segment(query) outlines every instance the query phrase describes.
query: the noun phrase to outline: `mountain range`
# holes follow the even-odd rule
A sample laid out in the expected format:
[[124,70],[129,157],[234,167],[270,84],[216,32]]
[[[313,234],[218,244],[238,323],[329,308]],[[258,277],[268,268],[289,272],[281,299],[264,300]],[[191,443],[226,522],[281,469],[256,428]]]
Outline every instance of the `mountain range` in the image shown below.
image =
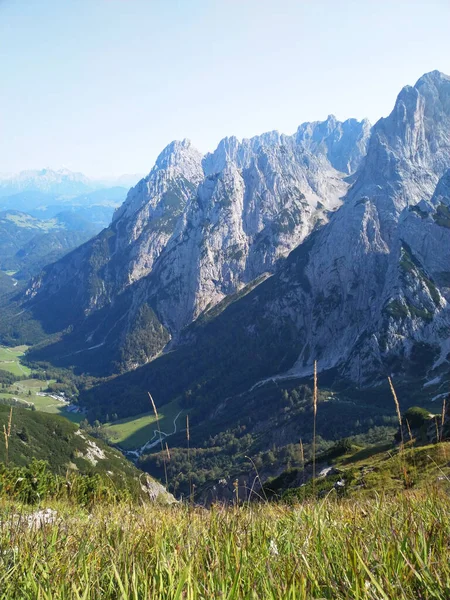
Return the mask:
[[[162,151],[149,175],[132,188],[107,229],[57,262],[47,267],[16,300],[27,320],[38,321],[45,335],[58,335],[32,356],[101,376],[143,367],[122,377],[157,389],[164,402],[189,389],[213,410],[227,396],[272,381],[309,377],[317,359],[320,371],[363,388],[376,385],[389,374],[405,377],[412,373],[439,387],[448,376],[450,311],[450,78],[435,70],[401,91],[390,115],[373,125],[352,119],[342,122],[330,115],[325,122],[303,123],[292,137],[273,132],[240,141],[233,137],[222,140],[215,151],[203,156],[187,141],[173,142]],[[117,378],[116,391],[107,401],[115,403],[119,415],[143,409],[121,400],[119,391],[125,389]]]
[[[215,152],[204,157],[186,140],[173,143],[163,150],[150,174],[130,191],[125,202],[115,213],[111,226],[91,242],[44,272],[28,290],[29,306],[50,333],[65,329],[78,320],[77,339],[73,338],[73,351],[78,355],[102,348],[101,355],[111,363],[104,366],[105,374],[113,362],[127,369],[153,358],[171,341],[176,341],[186,326],[225,298],[275,271],[281,261],[317,227],[328,220],[329,214],[338,208],[349,184],[345,179],[364,154],[370,130],[368,122],[349,121],[343,124],[331,117],[324,123],[304,124],[294,136],[283,136],[274,132],[239,143],[235,138],[223,139]],[[343,174],[333,166],[339,149],[347,171]],[[144,344],[135,344],[133,340],[144,330],[152,331]],[[75,264],[93,265],[87,268],[73,270]],[[52,313],[52,319],[46,323],[46,315]]]
[[[37,274],[46,265],[55,261],[87,240],[109,225],[115,209],[120,206],[126,196],[127,188],[120,186],[132,179],[138,181],[138,176],[123,176],[118,178],[115,186],[107,188],[107,182],[93,181],[79,173],[74,173],[66,169],[57,170],[44,169],[33,171],[24,171],[15,175],[0,176],[0,268],[3,272],[0,287],[0,292],[17,285],[17,280],[24,281]],[[15,280],[7,281],[11,271],[17,273]]]
[[91,179],[80,173],[71,171],[67,168],[57,169],[44,168],[44,169],[22,171],[14,174],[0,174],[0,197],[9,196],[25,192],[38,192],[50,194],[54,196],[67,197],[78,196],[101,189],[115,187],[123,187],[128,188],[139,180],[141,176],[137,174],[121,175],[121,176],[102,179]]
[[97,232],[110,224],[115,208],[119,207],[126,197],[127,191],[131,183],[135,183],[140,179],[140,175],[125,175],[107,180],[92,180],[80,173],[72,172],[66,169],[55,170],[49,169],[23,171],[14,175],[0,175],[0,210],[10,210],[21,211],[41,220],[50,219],[63,211],[69,211],[91,222]]

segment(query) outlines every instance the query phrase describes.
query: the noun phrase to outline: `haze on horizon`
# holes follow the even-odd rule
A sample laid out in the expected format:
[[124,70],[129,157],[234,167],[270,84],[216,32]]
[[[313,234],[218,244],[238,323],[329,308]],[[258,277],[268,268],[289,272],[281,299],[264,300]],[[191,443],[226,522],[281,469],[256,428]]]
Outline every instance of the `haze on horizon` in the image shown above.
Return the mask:
[[0,77],[3,85],[0,97],[0,172],[15,172],[26,169],[66,167],[93,177],[148,172],[162,148],[174,139],[189,138],[202,152],[213,150],[224,136],[248,137],[274,129],[290,134],[304,121],[323,120],[332,112],[339,119],[368,117],[373,122],[389,113],[402,86],[414,83],[425,72],[436,69],[450,74],[450,5],[447,0],[432,0],[426,3],[342,0],[339,4],[330,0],[225,0],[0,0]]

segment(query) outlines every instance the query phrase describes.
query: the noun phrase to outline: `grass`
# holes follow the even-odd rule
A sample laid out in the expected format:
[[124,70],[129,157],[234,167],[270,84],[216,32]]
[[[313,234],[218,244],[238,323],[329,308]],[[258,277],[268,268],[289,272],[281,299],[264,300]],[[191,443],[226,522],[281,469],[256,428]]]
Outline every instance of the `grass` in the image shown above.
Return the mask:
[[[136,416],[108,423],[101,429],[110,443],[118,444],[122,449],[129,450],[139,448],[152,439],[155,441],[159,439],[158,428],[154,412],[149,410],[149,412]],[[158,411],[161,433],[170,434],[174,432],[174,426],[173,422],[181,410],[178,402],[174,401],[159,408]],[[182,411],[176,422],[178,431],[185,426],[185,420]]]
[[[34,404],[36,410],[60,415],[65,417],[74,422],[79,422],[84,418],[82,414],[69,413],[65,410],[66,404],[48,396],[41,396],[37,395],[40,390],[46,388],[49,383],[55,383],[55,379],[46,381],[31,378],[21,380],[0,391],[0,399],[7,401],[15,400],[27,407],[30,403]],[[31,375],[32,371],[26,366],[21,364],[21,359],[28,348],[27,346],[18,346],[13,348],[0,346],[0,370],[8,371],[14,375],[21,377]]]
[[17,214],[7,213],[7,215],[3,217],[3,221],[4,220],[12,222],[19,227],[30,229],[33,229],[45,231],[50,231],[58,227],[58,223],[56,219],[50,219],[45,221],[41,221],[29,215],[23,213]]
[[137,507],[124,504],[95,506],[91,512],[64,504],[53,504],[58,513],[56,522],[41,528],[31,528],[25,524],[24,511],[19,505],[4,502],[0,507],[0,598],[10,600],[79,598],[88,599],[155,600],[238,599],[307,600],[312,599],[407,600],[428,599],[445,600],[450,597],[450,564],[448,560],[450,533],[450,510],[447,491],[440,487],[432,487],[425,491],[405,492],[394,497],[339,501],[330,496],[316,503],[304,503],[292,507],[280,504],[216,507],[209,511],[184,505],[168,507],[153,505]]
[[27,346],[19,346],[12,348],[8,348],[4,346],[0,346],[0,369],[11,372],[13,374],[19,376],[28,375],[32,372],[27,366],[22,365],[20,360],[27,350]]

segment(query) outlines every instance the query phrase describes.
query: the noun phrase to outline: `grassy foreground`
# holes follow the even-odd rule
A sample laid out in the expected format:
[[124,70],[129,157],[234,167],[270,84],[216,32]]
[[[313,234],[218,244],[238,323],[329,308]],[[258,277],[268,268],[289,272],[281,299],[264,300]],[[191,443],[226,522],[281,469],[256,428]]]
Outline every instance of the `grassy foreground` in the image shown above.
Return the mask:
[[404,492],[394,497],[335,501],[331,495],[315,504],[309,503],[292,506],[269,504],[207,510],[182,506],[98,506],[90,513],[64,505],[55,505],[59,521],[37,529],[25,525],[17,505],[6,503],[0,504],[0,599],[70,598],[97,599],[214,599],[225,598],[306,600],[311,598],[391,600],[396,599],[448,599],[450,595],[450,510],[448,489],[432,487],[426,490]]

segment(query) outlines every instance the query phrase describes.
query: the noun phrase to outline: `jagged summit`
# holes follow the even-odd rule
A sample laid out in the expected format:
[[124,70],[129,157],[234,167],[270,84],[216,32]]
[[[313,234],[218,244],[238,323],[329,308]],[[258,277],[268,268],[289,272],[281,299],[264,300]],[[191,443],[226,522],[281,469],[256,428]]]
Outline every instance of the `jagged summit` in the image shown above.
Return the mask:
[[306,149],[315,153],[322,153],[338,171],[348,174],[355,172],[358,168],[366,152],[371,126],[367,119],[360,121],[349,119],[343,122],[338,121],[333,115],[329,115],[326,121],[320,122],[310,122],[302,124],[298,129],[295,135],[296,142]]
[[130,190],[125,201],[119,209],[114,213],[113,222],[117,222],[120,218],[137,218],[137,212],[143,208],[142,220],[154,216],[159,205],[160,211],[173,210],[163,202],[168,198],[167,194],[175,187],[189,188],[181,191],[183,198],[183,205],[192,190],[192,186],[198,185],[203,178],[202,159],[202,154],[192,146],[190,140],[186,139],[182,141],[173,141],[165,147],[158,157],[150,173]]
[[389,205],[398,213],[408,205],[416,203],[422,199],[430,199],[440,178],[449,166],[450,144],[450,79],[436,71],[421,78],[416,86],[406,86],[400,91],[390,116],[381,119],[374,125],[368,147],[363,170],[358,179],[352,198],[357,203],[363,196],[372,199],[380,209],[390,210]]
[[449,76],[438,70],[433,70],[421,76],[417,81],[414,87],[419,88],[425,85],[432,85],[436,86],[449,84],[450,80],[450,76]]
[[175,140],[168,144],[159,155],[154,166],[160,169],[167,169],[171,167],[178,167],[187,161],[195,160],[202,156],[200,152],[194,148],[190,140],[188,138],[181,141]]
[[203,167],[206,175],[219,172],[224,169],[227,162],[236,162],[241,168],[247,167],[253,154],[264,147],[272,147],[280,145],[308,152],[316,157],[320,155],[326,158],[334,169],[347,174],[353,173],[358,167],[366,151],[371,125],[367,119],[360,121],[349,119],[343,122],[338,121],[334,115],[329,115],[325,121],[307,122],[299,126],[296,133],[290,136],[281,133],[275,130],[248,138],[243,138],[241,142],[235,136],[227,137],[220,141],[214,152],[206,154],[203,160]]
[[48,267],[29,289],[27,307],[49,329],[74,331],[64,335],[65,353],[75,361],[85,360],[87,368],[100,356],[104,373],[112,370],[112,363],[128,369],[154,358],[170,340],[172,349],[184,338],[186,328],[201,316],[214,314],[215,306],[268,274],[274,275],[255,294],[259,299],[242,310],[241,320],[248,335],[257,336],[259,327],[272,328],[276,340],[280,322],[287,323],[293,359],[285,368],[295,376],[309,374],[314,357],[320,360],[321,369],[336,368],[347,377],[364,383],[381,371],[389,361],[400,354],[407,360],[414,344],[426,340],[444,356],[443,331],[449,332],[445,310],[448,297],[445,261],[450,263],[446,205],[450,159],[450,91],[447,77],[433,72],[400,92],[391,114],[371,127],[367,120],[338,121],[332,114],[323,122],[303,123],[292,137],[274,131],[240,141],[235,136],[222,139],[214,152],[202,156],[187,140],[172,142],[162,151],[149,175],[131,190],[108,230],[61,261]]
[[[330,211],[337,210],[349,186],[343,179],[362,159],[369,130],[356,121],[350,127],[335,120],[327,126],[341,142],[324,147],[273,131],[240,141],[235,136],[222,139],[214,152],[203,157],[188,140],[171,142],[161,153],[149,174],[130,190],[125,202],[116,212],[110,228],[62,262],[49,267],[28,291],[34,313],[45,319],[51,305],[57,304],[47,327],[69,327],[76,319],[83,319],[84,339],[79,328],[74,353],[89,353],[108,344],[118,361],[126,346],[127,366],[138,364],[159,352],[170,337],[176,338],[184,327],[199,315],[261,275],[275,271],[279,262],[315,228],[327,221]],[[155,327],[148,349],[135,351],[129,340],[142,316],[143,310]],[[339,152],[344,153],[345,172],[336,168]],[[124,298],[129,298],[126,308],[115,314]],[[99,323],[100,315],[106,311],[110,316]]]

